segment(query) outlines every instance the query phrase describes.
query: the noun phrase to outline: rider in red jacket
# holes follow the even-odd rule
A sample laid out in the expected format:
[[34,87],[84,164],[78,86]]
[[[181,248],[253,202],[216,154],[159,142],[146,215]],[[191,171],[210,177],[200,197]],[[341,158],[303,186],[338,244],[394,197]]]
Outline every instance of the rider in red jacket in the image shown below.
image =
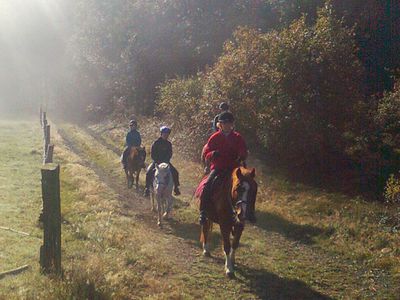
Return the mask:
[[211,196],[211,189],[212,183],[216,175],[225,171],[230,171],[239,166],[241,161],[244,161],[247,157],[247,147],[245,141],[239,133],[233,130],[234,116],[229,112],[224,112],[219,115],[218,122],[220,129],[210,137],[205,147],[204,152],[205,159],[211,162],[210,170],[211,170],[200,199],[200,216],[199,221],[202,226],[206,222],[206,216],[205,207]]

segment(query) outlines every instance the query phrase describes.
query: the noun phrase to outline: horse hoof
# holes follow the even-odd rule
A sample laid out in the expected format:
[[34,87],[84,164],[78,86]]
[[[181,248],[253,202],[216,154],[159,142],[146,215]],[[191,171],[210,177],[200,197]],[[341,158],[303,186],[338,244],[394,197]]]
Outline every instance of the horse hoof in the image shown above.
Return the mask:
[[159,227],[162,227],[162,224],[159,220],[157,224]]
[[226,276],[230,279],[234,279],[235,277],[235,273],[230,271],[226,271]]

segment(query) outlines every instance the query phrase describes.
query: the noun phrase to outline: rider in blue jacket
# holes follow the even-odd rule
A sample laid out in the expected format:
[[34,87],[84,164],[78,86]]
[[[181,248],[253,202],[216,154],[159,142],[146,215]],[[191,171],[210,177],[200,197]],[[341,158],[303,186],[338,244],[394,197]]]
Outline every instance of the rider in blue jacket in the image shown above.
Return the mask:
[[[129,125],[131,130],[127,133],[126,138],[125,148],[123,153],[121,162],[122,162],[124,170],[126,170],[127,166],[127,157],[129,153],[131,147],[140,147],[141,145],[141,136],[139,132],[137,130],[137,121],[135,120],[130,120]],[[139,151],[143,151],[142,149]]]

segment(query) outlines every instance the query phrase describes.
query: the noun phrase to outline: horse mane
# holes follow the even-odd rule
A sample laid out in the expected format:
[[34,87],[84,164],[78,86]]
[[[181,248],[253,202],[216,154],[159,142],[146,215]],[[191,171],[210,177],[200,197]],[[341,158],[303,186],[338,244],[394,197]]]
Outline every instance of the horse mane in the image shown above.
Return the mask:
[[254,175],[254,169],[249,169],[242,167],[237,167],[239,168],[235,168],[232,173],[232,187],[238,187],[236,186],[240,185],[240,179],[238,176],[238,171],[240,168],[240,172],[244,178],[249,179],[252,181],[253,181]]

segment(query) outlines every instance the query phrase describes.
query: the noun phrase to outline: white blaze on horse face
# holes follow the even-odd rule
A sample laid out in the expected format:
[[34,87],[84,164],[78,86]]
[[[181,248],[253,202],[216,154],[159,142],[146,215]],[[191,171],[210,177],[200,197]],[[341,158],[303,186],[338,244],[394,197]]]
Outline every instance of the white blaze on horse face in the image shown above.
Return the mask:
[[241,186],[244,190],[244,192],[240,195],[241,197],[237,200],[240,201],[241,201],[241,211],[244,216],[246,216],[247,204],[249,191],[250,189],[250,184],[247,182],[243,182],[241,185]]

